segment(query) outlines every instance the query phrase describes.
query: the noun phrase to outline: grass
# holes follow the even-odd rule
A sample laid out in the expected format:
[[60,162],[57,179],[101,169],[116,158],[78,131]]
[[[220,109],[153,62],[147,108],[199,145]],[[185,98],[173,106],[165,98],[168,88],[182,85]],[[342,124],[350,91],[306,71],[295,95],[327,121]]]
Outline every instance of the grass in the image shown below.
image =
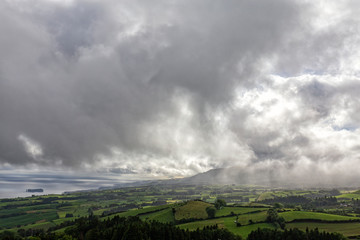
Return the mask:
[[331,214],[321,213],[315,212],[295,211],[291,211],[287,212],[279,213],[279,216],[284,217],[287,222],[297,219],[316,219],[330,221],[343,220],[347,220],[360,219],[360,218],[347,216],[343,216]]
[[360,235],[360,223],[319,223],[307,222],[304,222],[300,223],[292,223],[286,224],[286,228],[288,229],[293,228],[297,228],[305,231],[308,226],[309,229],[313,229],[317,228],[321,231],[333,232],[337,232],[342,234],[346,236],[355,236]]
[[360,199],[360,194],[356,193],[344,193],[346,194],[342,194],[335,197],[339,199],[342,199],[340,198],[352,199],[352,198],[356,199]]
[[218,225],[220,229],[225,227],[224,223],[224,219],[226,218],[219,218],[217,219],[212,219],[200,221],[193,222],[177,225],[179,228],[183,229],[187,229],[190,231],[194,231],[198,228],[201,229],[205,227],[205,226],[209,226]]
[[265,192],[261,194],[260,194],[257,200],[260,201],[267,199],[271,199],[275,197],[273,196],[277,196],[273,194],[274,193],[269,192]]
[[234,226],[227,226],[227,229],[235,234],[239,235],[244,239],[246,239],[249,234],[253,231],[258,229],[259,228],[264,228],[275,229],[275,227],[273,224],[265,223],[258,223],[260,224],[255,224],[238,227]]
[[170,208],[174,205],[163,205],[159,206],[151,207],[146,207],[139,209],[135,209],[124,212],[114,214],[110,216],[106,216],[102,218],[105,218],[116,216],[125,217],[131,216],[134,216],[145,213],[155,211],[159,211],[168,208]]
[[[242,224],[242,225],[246,225],[249,224],[249,220],[252,220],[254,223],[257,222],[265,221],[267,216],[267,211],[264,211],[262,212],[250,214],[239,215],[238,222]],[[234,220],[233,221],[237,218],[235,217],[230,217]]]
[[242,204],[242,206],[253,207],[262,207],[267,208],[271,207],[271,205],[259,203],[253,202],[248,203]]
[[[218,225],[219,228],[225,228],[234,233],[241,236],[245,239],[250,232],[260,227],[261,228],[273,228],[275,227],[271,224],[263,223],[258,224],[246,225],[240,226],[242,227],[237,227],[234,221],[235,221],[235,217],[226,217],[222,218],[212,219],[207,220],[199,221],[188,223],[177,225],[182,229],[187,229],[190,231],[195,231],[197,228],[201,229],[205,227],[205,226],[209,226]],[[264,220],[263,216],[265,216],[266,215],[261,216],[258,214],[251,214],[249,215],[254,215],[253,217],[253,221],[257,220],[256,219],[260,220]],[[248,219],[244,219],[243,218],[244,225],[246,220],[246,224],[247,224]]]
[[58,218],[57,212],[53,211],[52,212],[38,213],[34,213],[18,216],[6,218],[5,219],[1,218],[0,221],[0,227],[9,228],[14,227],[19,225],[32,224],[42,220],[49,221],[53,220]]
[[216,217],[227,216],[231,214],[232,212],[236,214],[244,214],[249,212],[260,211],[264,211],[268,209],[269,208],[259,208],[241,207],[225,207],[221,209],[216,211]]
[[[28,230],[29,229],[42,229],[46,230],[50,227],[52,227],[56,225],[53,221],[50,222],[49,221],[38,223],[33,224],[29,224],[25,226],[18,227],[14,227],[8,230],[11,231],[16,232],[20,229]],[[4,229],[5,230],[0,230],[0,233],[6,230]]]
[[67,218],[62,218],[56,219],[51,222],[53,222],[57,225],[67,221],[71,221],[77,219],[77,217],[71,217]]
[[55,226],[55,223],[54,223],[47,221],[48,222],[43,222],[29,225],[21,227],[22,228],[26,230],[31,228],[32,229],[47,229],[47,228]]
[[[24,215],[0,219],[0,227],[17,229],[16,226],[21,225],[20,229],[21,228],[27,229],[30,228],[41,228],[46,229],[50,227],[63,222],[72,220],[76,219],[78,215],[84,216],[89,214],[87,211],[88,207],[81,206],[69,206],[63,208],[57,212],[52,209],[47,209],[31,211],[28,214]],[[115,214],[123,217],[132,216],[144,213],[149,212],[165,209],[171,211],[171,205],[163,205],[165,206],[148,207],[141,209],[137,209],[128,211],[123,213]],[[166,220],[166,216],[161,216],[161,214],[155,215],[156,211],[152,217],[154,221],[155,220],[166,222],[170,219],[168,215]],[[12,209],[9,211],[1,211],[1,214],[14,213],[19,211],[19,209]],[[65,218],[66,213],[73,213],[74,217],[69,218]],[[28,207],[26,207],[21,211],[28,210]]]
[[[236,217],[232,216],[233,217],[229,217],[210,219],[199,221],[192,222],[178,225],[180,228],[192,230],[196,230],[197,228],[201,229],[206,226],[218,225],[220,228],[224,227],[228,228],[229,227],[236,227],[235,224]],[[266,211],[263,212],[251,214],[247,214],[239,216],[238,220],[242,225],[246,225],[250,223],[249,222],[250,218],[253,222],[265,221],[266,217]]]
[[187,219],[205,219],[209,216],[208,215],[206,211],[206,208],[214,205],[205,202],[199,201],[189,201],[184,205],[177,208],[176,207],[175,218],[176,220]]
[[12,209],[1,209],[0,213],[0,217],[7,215],[14,214],[16,214],[25,212],[24,210],[16,208]]
[[175,221],[174,215],[172,211],[172,208],[168,208],[157,212],[146,214],[148,215],[142,215],[139,217],[143,220],[153,220],[158,221],[164,223],[174,223]]

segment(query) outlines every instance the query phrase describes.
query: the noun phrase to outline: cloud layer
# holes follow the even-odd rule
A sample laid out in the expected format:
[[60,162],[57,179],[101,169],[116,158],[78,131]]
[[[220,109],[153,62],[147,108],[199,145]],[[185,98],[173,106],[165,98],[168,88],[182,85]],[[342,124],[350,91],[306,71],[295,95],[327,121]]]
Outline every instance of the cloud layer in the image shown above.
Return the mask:
[[355,177],[358,172],[352,166],[359,164],[360,134],[359,125],[359,42],[359,5],[353,1],[326,2],[275,0],[236,1],[232,0],[224,2],[199,0],[193,1],[112,1],[78,0],[58,1],[35,0],[27,1],[13,0],[0,2],[0,165],[4,167],[42,166],[51,169],[66,168],[124,174],[129,173],[149,174],[159,176],[185,176],[217,167],[239,166],[244,168],[258,166],[278,168],[287,178],[291,177],[286,172],[309,174],[309,169],[319,169],[319,175],[332,176],[345,173]]

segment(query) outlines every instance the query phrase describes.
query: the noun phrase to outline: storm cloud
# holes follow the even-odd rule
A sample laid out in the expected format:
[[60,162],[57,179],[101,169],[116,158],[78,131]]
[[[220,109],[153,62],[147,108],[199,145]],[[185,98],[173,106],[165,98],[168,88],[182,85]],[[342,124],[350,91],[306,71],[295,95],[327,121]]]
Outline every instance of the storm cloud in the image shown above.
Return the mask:
[[285,178],[312,175],[315,168],[321,176],[329,177],[346,173],[352,180],[359,173],[353,166],[360,163],[359,99],[360,37],[358,4],[353,1],[297,1],[293,0],[217,1],[213,0],[157,1],[33,0],[27,1],[13,0],[0,2],[0,166],[13,169],[31,166],[37,169],[71,169],[123,174],[132,173],[169,177],[186,176],[214,168],[235,166],[246,169],[269,168],[278,169]]

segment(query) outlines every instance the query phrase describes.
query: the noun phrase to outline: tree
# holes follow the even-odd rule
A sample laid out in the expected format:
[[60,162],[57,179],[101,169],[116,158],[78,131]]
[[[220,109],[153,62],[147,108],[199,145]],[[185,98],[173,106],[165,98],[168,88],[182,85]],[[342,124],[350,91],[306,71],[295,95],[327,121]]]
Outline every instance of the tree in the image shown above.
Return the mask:
[[280,226],[281,229],[285,229],[285,219],[282,217],[278,217],[277,221]]
[[239,218],[237,214],[236,219],[235,221],[234,221],[237,227],[240,227],[241,225],[241,224],[238,220]]
[[265,228],[262,229],[258,228],[257,230],[253,231],[248,235],[247,240],[273,239],[280,240],[298,240],[302,239],[331,240],[344,240],[346,239],[343,235],[336,233],[319,232],[319,230],[317,229],[304,232],[296,228],[282,231],[277,230],[273,230]]
[[99,239],[99,234],[98,229],[94,228],[92,229],[91,229],[88,231],[87,232],[85,235],[85,240],[95,240]]
[[207,207],[206,210],[207,213],[209,218],[214,218],[215,217],[216,209],[213,207]]
[[274,208],[282,208],[285,206],[283,204],[276,202],[278,203],[274,203],[273,207],[274,205]]
[[0,233],[0,239],[9,240],[15,239],[15,233],[11,231],[5,230],[4,232]]
[[275,223],[277,221],[278,217],[278,215],[275,209],[271,208],[267,211],[267,216],[266,221],[270,223]]
[[275,224],[275,226],[280,226],[281,229],[284,229],[285,227],[285,219],[283,217],[279,217],[277,211],[274,209],[272,208],[267,211],[267,216],[266,220],[267,222]]
[[220,208],[221,210],[221,208],[226,206],[226,204],[225,200],[221,199],[217,199],[215,202],[215,208],[219,210]]

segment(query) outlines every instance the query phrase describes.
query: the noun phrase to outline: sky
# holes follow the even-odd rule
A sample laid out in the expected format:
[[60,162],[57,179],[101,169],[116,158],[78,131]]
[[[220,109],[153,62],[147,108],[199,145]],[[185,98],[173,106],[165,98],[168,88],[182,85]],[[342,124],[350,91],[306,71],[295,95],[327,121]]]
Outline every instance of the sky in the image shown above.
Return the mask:
[[155,0],[2,0],[0,5],[0,173],[3,183],[13,177],[25,180],[50,175],[56,179],[76,177],[125,180],[134,179],[157,179],[185,177],[217,168],[235,167],[244,171],[270,170],[283,181],[291,179],[319,184],[332,182],[347,185],[360,184],[360,128],[360,2],[351,0],[326,1],[294,0]]

